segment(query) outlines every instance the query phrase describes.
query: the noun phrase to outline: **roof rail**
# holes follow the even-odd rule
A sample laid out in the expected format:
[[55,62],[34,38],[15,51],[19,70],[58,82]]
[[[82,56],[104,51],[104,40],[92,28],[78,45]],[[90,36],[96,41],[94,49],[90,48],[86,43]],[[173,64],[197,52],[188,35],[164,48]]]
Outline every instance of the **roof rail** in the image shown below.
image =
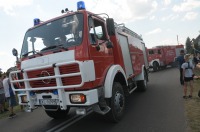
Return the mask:
[[125,28],[125,24],[119,24],[117,25],[118,27],[119,28],[124,32],[132,36],[141,40],[143,40],[142,37],[133,31],[126,27]]

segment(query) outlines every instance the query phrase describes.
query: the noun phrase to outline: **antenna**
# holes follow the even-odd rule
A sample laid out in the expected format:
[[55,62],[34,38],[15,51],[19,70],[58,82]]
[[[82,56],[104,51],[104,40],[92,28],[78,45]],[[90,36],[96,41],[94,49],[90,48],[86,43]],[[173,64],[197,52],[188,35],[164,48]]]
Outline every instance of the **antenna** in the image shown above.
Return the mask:
[[177,36],[177,43],[179,46],[178,34]]

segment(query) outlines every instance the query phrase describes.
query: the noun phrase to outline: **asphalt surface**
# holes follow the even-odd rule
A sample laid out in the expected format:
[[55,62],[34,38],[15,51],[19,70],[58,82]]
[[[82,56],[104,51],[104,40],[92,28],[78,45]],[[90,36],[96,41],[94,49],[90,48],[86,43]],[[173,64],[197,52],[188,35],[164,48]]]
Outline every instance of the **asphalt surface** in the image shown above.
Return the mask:
[[[77,132],[81,131],[86,132],[140,132],[188,132],[186,118],[184,114],[184,108],[182,96],[183,91],[181,86],[179,83],[179,70],[175,68],[169,68],[158,72],[154,72],[150,73],[150,81],[148,84],[148,88],[146,92],[135,92],[127,98],[126,103],[126,107],[125,114],[122,120],[117,124],[109,122],[105,117],[97,114],[93,113],[81,119],[70,125],[67,125],[70,123],[62,124],[62,126],[68,126],[65,128],[57,129],[58,131],[69,132]],[[42,132],[47,131],[56,126],[66,121],[64,120],[56,120],[49,118],[41,108],[40,108],[31,113],[26,113],[20,112],[16,118],[12,119],[4,119],[0,120],[0,132],[7,132],[11,131],[18,132]]]
[[78,130],[83,130],[87,132],[123,132],[121,131],[128,132],[184,132],[188,131],[187,126],[186,118],[184,112],[184,108],[182,96],[183,91],[181,86],[179,83],[179,70],[175,68],[169,68],[164,70],[157,72],[150,73],[150,81],[148,85],[148,90],[142,93],[138,92],[133,93],[133,95],[129,96],[127,100],[127,105],[126,112],[123,119],[120,123],[116,124],[112,124],[105,120],[105,119],[94,114],[94,115],[89,116],[65,130],[63,131],[74,132],[78,132]]

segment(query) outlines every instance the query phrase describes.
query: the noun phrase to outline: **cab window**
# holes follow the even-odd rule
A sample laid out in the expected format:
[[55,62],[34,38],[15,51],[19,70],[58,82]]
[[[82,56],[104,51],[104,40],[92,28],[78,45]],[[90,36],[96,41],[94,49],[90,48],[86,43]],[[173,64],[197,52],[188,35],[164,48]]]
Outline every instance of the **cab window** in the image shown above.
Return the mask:
[[106,35],[104,23],[101,21],[96,19],[92,19],[90,16],[89,21],[89,38],[91,43],[96,43],[97,38],[99,40],[107,40]]
[[161,54],[161,50],[159,48],[158,53],[159,54]]
[[154,51],[153,50],[149,50],[149,54],[154,54]]

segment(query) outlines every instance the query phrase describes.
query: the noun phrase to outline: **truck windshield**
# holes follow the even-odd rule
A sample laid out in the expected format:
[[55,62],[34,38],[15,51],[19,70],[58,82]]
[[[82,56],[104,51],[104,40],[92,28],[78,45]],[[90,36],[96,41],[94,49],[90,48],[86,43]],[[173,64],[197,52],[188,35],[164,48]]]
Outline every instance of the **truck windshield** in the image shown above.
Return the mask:
[[83,25],[83,15],[79,13],[77,14],[71,15],[57,20],[46,23],[40,26],[27,31],[25,35],[22,47],[21,54],[21,58],[24,57],[32,55],[36,53],[40,53],[55,49],[60,47],[64,47],[66,48],[74,46],[80,45],[82,41]]

